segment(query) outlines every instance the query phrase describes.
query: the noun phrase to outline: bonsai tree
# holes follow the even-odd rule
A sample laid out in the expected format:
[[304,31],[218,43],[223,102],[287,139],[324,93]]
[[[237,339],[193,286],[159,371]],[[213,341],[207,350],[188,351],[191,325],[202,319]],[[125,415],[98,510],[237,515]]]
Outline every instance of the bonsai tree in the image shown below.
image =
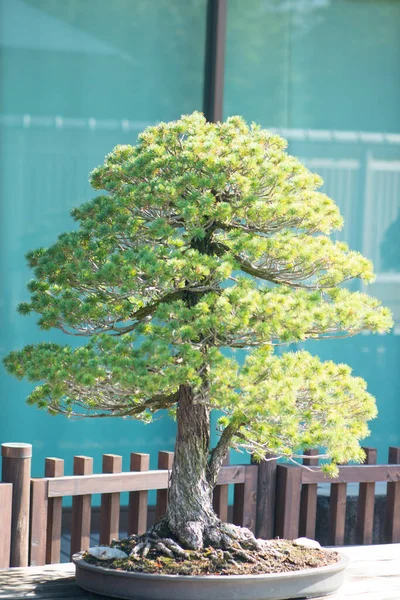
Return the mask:
[[[305,448],[320,447],[332,473],[336,463],[364,459],[359,441],[368,435],[367,421],[376,415],[375,403],[361,378],[352,376],[349,366],[322,361],[304,351],[275,354],[275,347],[312,340],[352,336],[364,330],[383,333],[391,327],[391,314],[374,298],[339,286],[355,277],[370,282],[374,277],[370,261],[327,236],[343,222],[335,203],[318,190],[322,180],[285,152],[286,142],[278,136],[233,116],[223,123],[209,123],[198,112],[176,121],[146,128],[136,146],[117,146],[89,176],[93,189],[106,191],[71,212],[79,228],[60,235],[53,246],[32,251],[26,256],[35,276],[29,283],[30,301],[19,306],[20,314],[38,313],[41,329],[58,328],[68,336],[82,337],[81,347],[42,342],[10,353],[3,361],[9,373],[41,384],[28,397],[28,403],[70,417],[105,417],[130,418],[150,422],[158,410],[166,409],[177,418],[177,434],[167,514],[136,546],[136,553],[147,553],[152,544],[167,554],[206,547],[258,547],[250,531],[221,523],[212,507],[212,494],[223,459],[230,447],[242,447],[261,460],[267,452],[293,461],[302,456]],[[220,410],[218,443],[210,450],[210,411]],[[242,365],[234,351],[247,350]]]

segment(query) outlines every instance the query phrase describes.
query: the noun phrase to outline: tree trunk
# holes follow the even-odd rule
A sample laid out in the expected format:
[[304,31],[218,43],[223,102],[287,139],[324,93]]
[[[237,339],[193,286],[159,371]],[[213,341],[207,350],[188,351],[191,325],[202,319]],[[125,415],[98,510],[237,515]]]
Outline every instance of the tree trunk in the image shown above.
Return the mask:
[[220,441],[209,457],[210,427],[210,411],[208,407],[208,391],[206,385],[202,391],[194,393],[189,385],[181,385],[178,392],[177,403],[177,434],[174,459],[168,496],[168,505],[165,517],[155,524],[138,542],[133,552],[137,554],[141,552],[146,556],[151,548],[167,556],[186,556],[184,549],[199,550],[206,547],[228,551],[229,556],[249,560],[246,550],[260,550],[261,546],[250,530],[220,521],[213,509],[212,502],[213,490],[223,458],[229,446],[229,441],[236,429],[225,429]]
[[210,410],[205,404],[203,398],[196,397],[190,387],[182,385],[179,390],[179,395],[177,409],[177,434],[174,459],[169,492],[168,507],[166,517],[167,524],[173,535],[185,546],[192,549],[199,549],[203,547],[204,541],[209,537],[208,533],[218,526],[219,520],[213,509],[212,502],[213,487],[208,480],[208,462],[210,435]]

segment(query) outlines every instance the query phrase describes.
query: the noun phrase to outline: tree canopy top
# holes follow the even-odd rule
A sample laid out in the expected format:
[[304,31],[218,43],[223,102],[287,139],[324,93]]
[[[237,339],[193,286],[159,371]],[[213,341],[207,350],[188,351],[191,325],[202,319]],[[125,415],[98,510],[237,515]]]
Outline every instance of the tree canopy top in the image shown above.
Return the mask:
[[[360,381],[339,370],[303,353],[282,362],[273,355],[273,345],[352,335],[364,330],[387,332],[391,325],[390,312],[369,296],[338,287],[354,277],[369,283],[374,277],[371,262],[341,242],[331,241],[329,234],[343,225],[336,203],[318,190],[323,181],[285,151],[285,140],[255,125],[248,126],[241,117],[232,117],[223,123],[208,123],[199,112],[177,120],[145,129],[135,146],[117,146],[89,176],[93,188],[107,192],[71,211],[79,229],[60,235],[53,247],[31,251],[27,257],[35,278],[28,284],[31,300],[19,306],[20,313],[37,312],[42,329],[58,328],[68,334],[91,339],[78,349],[52,344],[38,344],[10,354],[4,362],[12,374],[45,383],[31,394],[30,400],[55,412],[74,413],[73,406],[81,407],[79,414],[129,416],[146,419],[159,408],[173,407],[179,385],[187,384],[199,389],[207,382],[209,404],[226,411],[228,423],[246,420],[244,406],[250,415],[252,404],[261,421],[271,415],[270,404],[289,365],[303,371],[282,394],[292,400],[293,435],[286,444],[281,437],[275,446],[290,449],[306,440],[317,442],[322,431],[300,426],[300,412],[310,411],[310,423],[315,421],[315,394],[328,398],[354,398],[359,434],[366,417],[374,413],[373,403]],[[331,374],[332,384],[312,393],[309,385],[320,369]],[[223,351],[226,347],[252,349],[243,368]],[[264,449],[267,431],[256,424],[251,430],[256,446]],[[276,435],[283,417],[274,416]],[[268,399],[266,413],[263,418],[263,397]]]

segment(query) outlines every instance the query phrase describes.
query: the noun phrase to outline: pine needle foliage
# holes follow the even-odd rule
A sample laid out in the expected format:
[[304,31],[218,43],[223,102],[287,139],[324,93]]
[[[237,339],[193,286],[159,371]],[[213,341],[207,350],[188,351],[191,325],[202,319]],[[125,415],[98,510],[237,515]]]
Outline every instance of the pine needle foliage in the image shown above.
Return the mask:
[[[340,286],[355,277],[367,283],[373,280],[372,263],[342,242],[332,241],[328,234],[342,227],[343,221],[335,202],[318,190],[323,181],[286,152],[284,139],[236,116],[223,123],[208,123],[200,112],[147,128],[139,137],[137,146],[118,145],[90,175],[90,183],[101,194],[71,212],[80,228],[60,235],[52,247],[35,249],[26,256],[35,276],[29,283],[30,301],[19,306],[20,314],[38,313],[41,329],[57,328],[72,336],[82,336],[83,345],[78,348],[43,342],[10,353],[3,361],[8,372],[38,384],[27,400],[51,413],[79,417],[117,416],[149,421],[160,408],[174,412],[179,386],[186,385],[202,391],[202,401],[223,413],[218,426],[229,433],[229,445],[248,449],[260,458],[268,452],[289,458],[300,456],[304,448],[323,447],[334,471],[335,463],[363,459],[359,441],[368,435],[367,421],[376,415],[375,402],[362,378],[352,376],[349,366],[322,361],[304,351],[274,354],[275,345],[352,336],[362,331],[385,332],[392,326],[390,311],[373,298]],[[235,349],[247,349],[247,358],[242,366],[235,358]]]

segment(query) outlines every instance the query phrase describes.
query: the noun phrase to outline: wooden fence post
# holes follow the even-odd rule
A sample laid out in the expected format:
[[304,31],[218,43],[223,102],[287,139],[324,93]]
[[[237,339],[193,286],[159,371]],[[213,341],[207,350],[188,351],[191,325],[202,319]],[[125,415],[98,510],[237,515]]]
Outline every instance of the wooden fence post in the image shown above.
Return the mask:
[[[118,539],[119,535],[120,505],[120,493],[107,493],[101,495],[100,522],[100,544],[108,544],[114,539]],[[102,473],[118,473],[122,472],[122,456],[111,454],[103,454]]]
[[[375,494],[375,483],[360,483],[357,510],[357,515],[356,534],[357,544],[363,545],[368,544],[372,544],[374,514]],[[377,463],[377,450],[373,448],[369,448],[365,447],[364,449],[366,456],[364,463],[371,465]]]
[[277,465],[277,485],[276,508],[276,524],[275,535],[285,539],[294,539],[298,537],[301,493],[302,468],[293,465]]
[[244,494],[243,503],[243,526],[249,528],[254,534],[256,529],[257,501],[258,477],[258,465],[245,465],[245,472]]
[[[300,516],[299,531],[299,535],[312,539],[315,539],[317,500],[317,484],[307,484],[302,486],[301,493]],[[306,451],[307,457],[303,459],[303,464],[306,466],[318,466],[318,458],[313,458],[320,453],[318,449],[310,449]]]
[[255,534],[256,521],[257,493],[258,465],[245,465],[245,482],[242,484],[235,484],[234,489],[233,523],[237,525],[249,528]]
[[[145,533],[147,528],[148,496],[148,491],[140,491],[138,492],[130,492],[129,495],[128,522],[128,535],[134,534],[141,535]],[[131,453],[130,458],[130,471],[148,471],[150,464],[150,455],[141,453]]]
[[[62,517],[62,497],[58,498],[52,498],[48,499],[48,512],[47,533],[46,556],[46,564],[53,564],[60,563],[61,541]],[[45,458],[45,477],[60,477],[64,475],[64,460],[57,458]]]
[[329,510],[329,515],[328,544],[331,545],[343,545],[344,543],[346,510],[347,494],[347,483],[331,483]]
[[269,539],[274,538],[275,520],[276,483],[277,462],[276,457],[271,454],[266,454],[265,459],[258,463],[258,487],[256,513],[256,538]]
[[[91,495],[74,496],[72,502],[72,516],[71,539],[71,547],[70,552],[71,556],[75,553],[83,550],[87,550],[90,544],[91,510]],[[88,475],[93,473],[93,458],[84,456],[74,456],[74,475]]]
[[[219,485],[214,488],[213,497],[213,507],[216,513],[221,520],[221,521],[226,522],[228,521],[228,495],[229,485]],[[230,459],[229,452],[223,461],[222,466],[229,466]]]
[[[168,489],[164,490],[157,490],[156,511],[156,520],[158,520],[165,515],[167,509],[168,499]],[[173,452],[160,451],[158,454],[158,469],[168,469],[168,472],[172,470],[174,454]]]
[[48,517],[48,480],[43,479],[31,479],[31,516],[30,539],[30,566],[42,566],[46,564],[47,531]]
[[11,547],[10,560],[10,567],[24,567],[28,566],[29,556],[29,525],[30,503],[30,488],[32,445],[21,443],[6,443],[2,445],[2,483],[13,483],[12,493]]
[[[386,542],[396,543],[400,542],[400,482],[388,482],[387,487],[385,518],[385,523],[384,527]],[[388,464],[400,464],[400,447],[389,447]]]
[[12,483],[0,483],[0,563],[0,569],[9,568],[10,564],[11,542],[11,532],[12,510]]

